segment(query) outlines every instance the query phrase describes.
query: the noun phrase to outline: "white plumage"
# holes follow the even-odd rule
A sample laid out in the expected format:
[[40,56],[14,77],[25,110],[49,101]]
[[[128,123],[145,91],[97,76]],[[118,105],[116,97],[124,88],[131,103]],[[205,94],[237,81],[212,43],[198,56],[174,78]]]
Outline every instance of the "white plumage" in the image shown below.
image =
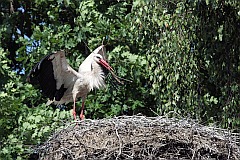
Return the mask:
[[78,72],[71,68],[67,62],[64,51],[59,51],[49,55],[43,58],[33,69],[28,76],[28,81],[31,83],[39,83],[44,94],[51,99],[47,103],[48,105],[52,103],[57,104],[62,104],[70,102],[74,102],[73,107],[73,115],[76,120],[76,114],[75,110],[76,102],[77,98],[82,97],[82,107],[80,117],[82,120],[84,117],[84,104],[86,97],[89,92],[95,88],[98,89],[105,86],[104,80],[106,75],[106,70],[112,71],[113,70],[110,66],[106,61],[105,54],[105,47],[102,45],[93,51],[84,61],[80,66]]

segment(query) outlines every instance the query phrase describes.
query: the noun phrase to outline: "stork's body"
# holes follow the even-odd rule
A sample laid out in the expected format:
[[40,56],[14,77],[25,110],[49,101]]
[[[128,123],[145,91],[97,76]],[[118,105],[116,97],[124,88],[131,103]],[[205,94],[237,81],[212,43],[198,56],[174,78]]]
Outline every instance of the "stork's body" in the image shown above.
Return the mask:
[[104,53],[105,53],[104,46],[100,46],[92,53],[88,56],[80,66],[78,72],[71,68],[67,62],[65,56],[65,52],[61,51],[51,54],[42,59],[33,69],[30,73],[27,80],[31,83],[39,83],[43,93],[50,99],[47,104],[55,103],[53,104],[62,104],[70,102],[74,102],[73,107],[73,114],[75,120],[76,118],[76,111],[75,113],[76,106],[76,102],[77,98],[82,97],[82,107],[80,115],[80,119],[84,119],[84,103],[88,93],[95,88],[99,89],[100,88],[105,86],[104,80],[106,76],[104,70],[113,70],[105,60],[106,59]]

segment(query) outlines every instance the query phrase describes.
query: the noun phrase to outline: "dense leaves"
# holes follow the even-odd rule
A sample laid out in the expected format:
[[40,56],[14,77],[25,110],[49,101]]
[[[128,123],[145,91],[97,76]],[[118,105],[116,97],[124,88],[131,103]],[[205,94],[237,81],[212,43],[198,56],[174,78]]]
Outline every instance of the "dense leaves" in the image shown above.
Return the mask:
[[[106,89],[99,91],[94,91],[88,96],[86,104],[86,118],[101,118],[124,114],[130,115],[141,113],[148,116],[161,115],[173,111],[173,116],[179,115],[193,118],[207,124],[213,123],[236,132],[240,125],[239,91],[240,69],[239,63],[240,43],[240,2],[236,0],[174,0],[170,1],[156,0],[149,1],[145,0],[108,1],[100,0],[59,0],[55,1],[35,0],[15,0],[11,1],[5,0],[0,2],[0,88],[0,128],[1,146],[0,157],[20,159],[28,156],[30,146],[41,143],[52,132],[64,125],[61,120],[70,120],[71,103],[61,111],[54,106],[45,107],[46,100],[36,88],[25,82],[26,76],[35,63],[45,55],[53,51],[63,49],[67,51],[67,57],[71,66],[76,69],[90,52],[102,43],[106,44],[109,60],[118,76],[134,81],[116,87],[114,80],[109,76],[107,80],[108,85]],[[78,106],[82,105],[79,100]]]

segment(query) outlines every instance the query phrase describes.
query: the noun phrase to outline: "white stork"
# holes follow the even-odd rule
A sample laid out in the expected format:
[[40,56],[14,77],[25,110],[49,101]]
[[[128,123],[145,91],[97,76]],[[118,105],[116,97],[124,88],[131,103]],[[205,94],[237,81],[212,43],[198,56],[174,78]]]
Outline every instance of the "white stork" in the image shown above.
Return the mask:
[[73,109],[72,113],[76,121],[76,102],[77,98],[82,97],[82,106],[80,115],[80,119],[83,120],[84,118],[84,103],[88,93],[95,88],[99,89],[100,88],[105,86],[104,80],[106,75],[108,71],[112,72],[113,70],[106,60],[105,53],[105,47],[102,45],[93,51],[83,62],[80,66],[78,72],[71,68],[67,62],[64,51],[58,51],[49,55],[45,57],[38,63],[35,66],[30,72],[27,79],[31,84],[39,83],[43,94],[49,98],[48,105],[52,103],[57,105],[66,103],[73,102]]

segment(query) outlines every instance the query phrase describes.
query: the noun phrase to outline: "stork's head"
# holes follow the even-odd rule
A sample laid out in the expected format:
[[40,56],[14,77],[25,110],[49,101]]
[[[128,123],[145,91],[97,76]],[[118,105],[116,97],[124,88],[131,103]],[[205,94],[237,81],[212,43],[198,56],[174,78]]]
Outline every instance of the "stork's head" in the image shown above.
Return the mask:
[[112,67],[103,59],[102,55],[98,54],[96,54],[93,56],[93,60],[99,64],[103,67],[110,71],[113,71]]

